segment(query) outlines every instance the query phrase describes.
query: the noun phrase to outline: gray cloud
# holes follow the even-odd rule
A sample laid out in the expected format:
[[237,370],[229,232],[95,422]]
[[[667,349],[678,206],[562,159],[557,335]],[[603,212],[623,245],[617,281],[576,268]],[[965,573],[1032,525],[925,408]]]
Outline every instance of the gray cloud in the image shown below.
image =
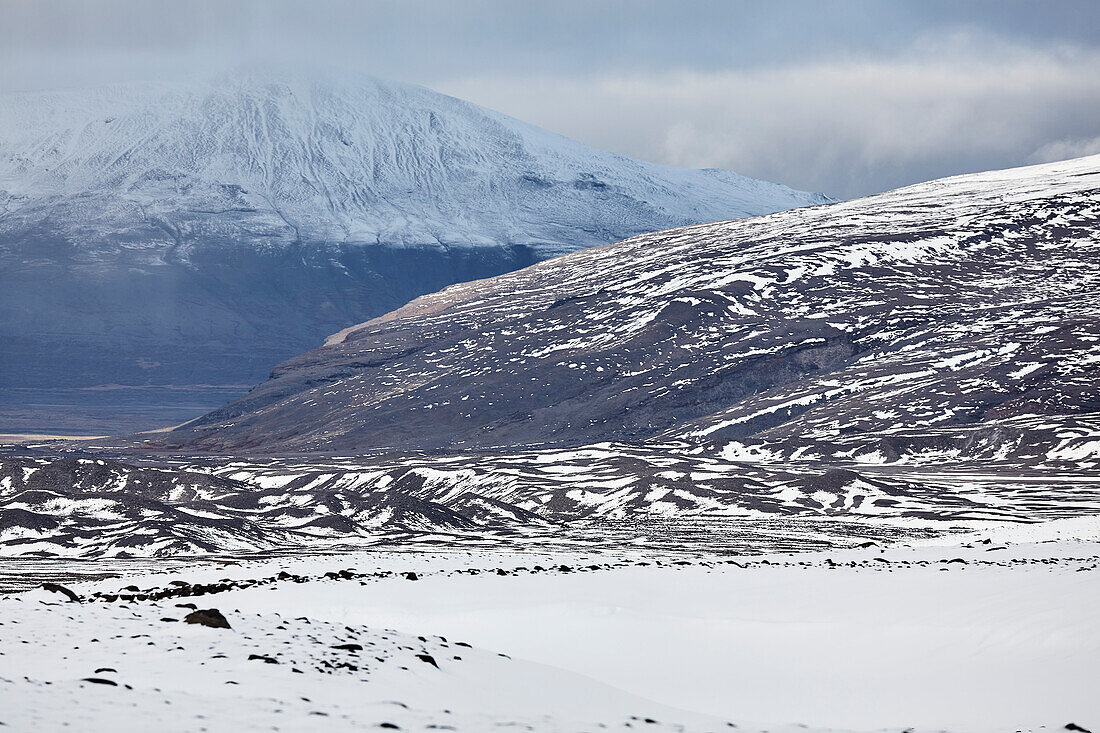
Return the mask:
[[1037,149],[1029,158],[1029,162],[1038,163],[1051,162],[1085,156],[1100,154],[1100,136],[1089,139],[1071,139],[1057,140],[1046,144]]
[[1065,0],[1055,3],[998,0],[887,2],[878,0],[757,2],[570,0],[540,4],[495,0],[400,2],[146,0],[89,2],[0,0],[0,89],[50,88],[139,79],[176,78],[257,62],[342,67],[421,84],[466,98],[604,149],[673,165],[729,168],[742,173],[846,197],[955,173],[1094,152],[1100,130],[1100,2]]
[[884,60],[857,60],[726,71],[540,78],[477,77],[442,84],[446,91],[514,114],[606,149],[680,166],[729,168],[742,173],[841,196],[854,196],[945,175],[1094,153],[1100,126],[1100,51],[1073,49],[1042,51],[1002,44],[996,46],[961,37],[946,43],[921,42],[910,54]]

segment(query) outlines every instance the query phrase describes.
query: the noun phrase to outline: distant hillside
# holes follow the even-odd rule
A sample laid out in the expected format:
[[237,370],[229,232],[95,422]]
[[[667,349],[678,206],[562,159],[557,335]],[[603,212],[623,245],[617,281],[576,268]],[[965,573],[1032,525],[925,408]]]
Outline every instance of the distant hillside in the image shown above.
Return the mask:
[[963,459],[1100,466],[1100,209],[1100,155],[1067,162],[938,180],[859,200],[736,221],[664,231],[569,255],[497,278],[451,287],[330,338],[326,346],[287,361],[245,397],[153,442],[167,446],[228,452],[329,451],[352,453],[380,447],[482,449],[528,446],[568,447],[607,441],[677,441],[738,460],[837,460],[880,463]]

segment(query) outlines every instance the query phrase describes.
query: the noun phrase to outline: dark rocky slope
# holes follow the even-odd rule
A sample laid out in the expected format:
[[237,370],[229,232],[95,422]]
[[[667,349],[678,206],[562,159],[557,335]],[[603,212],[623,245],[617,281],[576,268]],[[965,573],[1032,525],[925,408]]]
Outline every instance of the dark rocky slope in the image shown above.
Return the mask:
[[[1100,156],[1061,163],[940,180],[863,199],[743,220],[669,230],[555,259],[509,275],[449,288],[330,338],[326,346],[285,362],[246,396],[177,430],[151,439],[148,446],[210,451],[357,451],[377,447],[481,449],[536,445],[571,446],[604,441],[678,440],[734,455],[768,444],[779,455],[845,453],[887,462],[920,451],[1055,460],[1069,434],[1084,439],[1096,429],[1100,367]],[[1065,460],[1094,460],[1097,445],[1064,453]],[[1027,445],[1032,435],[1046,435],[1040,445]]]

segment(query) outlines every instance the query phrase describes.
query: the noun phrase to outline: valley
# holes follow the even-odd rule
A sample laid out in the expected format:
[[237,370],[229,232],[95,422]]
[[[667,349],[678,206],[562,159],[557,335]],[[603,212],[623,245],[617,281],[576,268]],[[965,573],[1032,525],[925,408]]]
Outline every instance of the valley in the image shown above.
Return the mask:
[[[263,323],[172,313],[203,333],[231,323],[231,338],[163,327],[155,296],[143,299],[142,328],[168,334],[165,359],[139,368],[174,370],[197,359],[226,380],[241,373],[233,359],[284,360],[242,387],[201,381],[215,407],[192,419],[133,433],[151,415],[125,397],[138,380],[124,363],[125,344],[88,338],[104,364],[122,370],[95,410],[56,422],[84,439],[53,436],[26,399],[7,398],[28,435],[0,442],[0,722],[15,729],[161,730],[418,730],[921,731],[1084,730],[1097,717],[1096,676],[1100,492],[1100,155],[943,179],[846,202],[799,199],[807,207],[655,231],[576,251],[433,248],[431,258],[393,253],[389,300],[360,285],[372,275],[302,244],[251,251],[195,307],[216,310],[238,291],[264,296],[240,305]],[[116,293],[130,297],[133,276],[164,292],[186,291],[222,265],[198,265],[212,250],[198,243],[177,249],[154,279],[95,260]],[[52,366],[15,349],[4,354],[30,384],[48,398]],[[327,339],[301,347],[301,314],[327,324]],[[398,272],[414,259],[421,296],[407,302]],[[361,311],[335,304],[336,292],[374,303]],[[543,133],[492,117],[526,140]],[[312,223],[346,222],[340,207]],[[329,273],[300,279],[297,264]],[[582,199],[600,186],[572,186]],[[486,265],[507,250],[507,266]]]

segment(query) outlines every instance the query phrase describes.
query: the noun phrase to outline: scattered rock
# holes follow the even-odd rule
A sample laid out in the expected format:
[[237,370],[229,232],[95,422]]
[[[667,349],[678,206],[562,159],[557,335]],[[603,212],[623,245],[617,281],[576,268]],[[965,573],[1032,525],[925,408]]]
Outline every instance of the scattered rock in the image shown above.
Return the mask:
[[405,572],[404,576],[406,580],[415,581],[419,579],[415,572]]
[[249,661],[255,660],[259,660],[264,662],[268,664],[279,664],[278,660],[270,656],[254,654],[250,654],[248,658]]
[[206,609],[202,610],[197,610],[187,615],[184,619],[185,623],[202,625],[214,628],[219,628],[230,629],[231,627],[227,620],[218,609]]
[[440,669],[436,661],[432,655],[426,654],[417,654],[416,657],[420,660],[426,663],[430,664],[438,669]]
[[66,596],[71,602],[80,602],[80,597],[75,592],[61,585],[48,582],[42,584],[42,588],[48,591],[53,592],[60,593]]
[[82,682],[83,681],[92,683],[105,685],[112,686],[117,686],[117,683],[111,680],[102,678],[92,677],[88,678],[83,678]]

